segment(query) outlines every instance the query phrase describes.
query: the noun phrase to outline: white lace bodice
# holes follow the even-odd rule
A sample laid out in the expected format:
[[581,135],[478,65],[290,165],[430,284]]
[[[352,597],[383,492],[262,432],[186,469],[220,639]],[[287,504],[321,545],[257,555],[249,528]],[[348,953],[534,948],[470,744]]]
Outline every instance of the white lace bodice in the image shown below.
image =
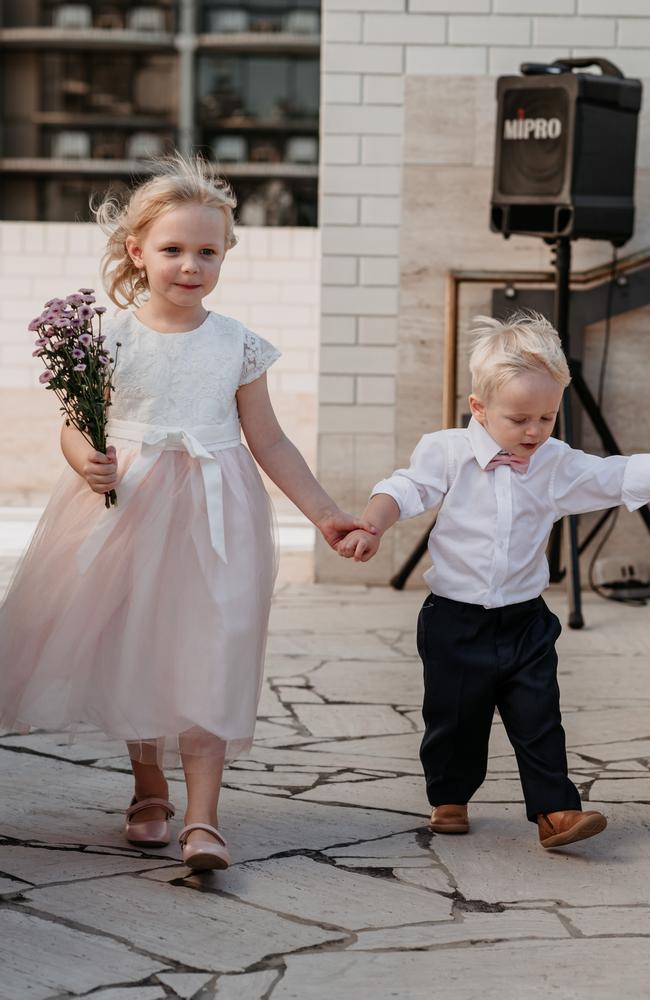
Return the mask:
[[222,424],[238,418],[235,394],[238,388],[260,376],[281,355],[274,347],[235,319],[211,312],[199,328],[183,333],[160,333],[142,324],[131,310],[124,310],[114,317],[105,317],[102,328],[110,354],[115,357],[117,341],[120,345],[113,381],[115,388],[109,413],[111,419],[187,428],[202,425]]

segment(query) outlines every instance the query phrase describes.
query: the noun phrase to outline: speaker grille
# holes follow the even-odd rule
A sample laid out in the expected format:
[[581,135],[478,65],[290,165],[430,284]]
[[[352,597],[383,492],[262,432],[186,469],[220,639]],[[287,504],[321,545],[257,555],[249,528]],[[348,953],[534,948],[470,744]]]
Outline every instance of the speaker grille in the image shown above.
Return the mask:
[[568,98],[565,90],[559,88],[529,89],[518,88],[504,93],[503,108],[499,189],[504,196],[556,196],[563,190],[565,179],[565,164],[568,136]]

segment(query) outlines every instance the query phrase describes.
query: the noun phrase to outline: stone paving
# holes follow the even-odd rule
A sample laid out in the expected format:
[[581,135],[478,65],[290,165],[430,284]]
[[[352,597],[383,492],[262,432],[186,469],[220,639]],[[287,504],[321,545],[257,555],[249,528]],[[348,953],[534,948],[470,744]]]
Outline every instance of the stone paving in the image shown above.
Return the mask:
[[[124,748],[83,727],[76,740],[44,733],[0,737],[0,1000],[62,1000],[83,995],[98,1000],[161,1000],[166,997],[224,1000],[387,1000],[394,997],[499,1000],[645,999],[650,991],[650,666],[648,660],[648,611],[585,598],[586,630],[562,633],[560,677],[571,772],[585,800],[607,812],[611,824],[602,836],[562,851],[546,852],[537,845],[536,828],[525,819],[514,758],[498,719],[493,728],[489,774],[471,809],[473,831],[468,837],[438,837],[427,830],[428,811],[418,759],[421,677],[414,641],[414,626],[423,591],[281,584],[274,603],[265,682],[254,750],[227,769],[221,807],[222,827],[235,860],[227,872],[192,875],[179,861],[179,849],[135,850],[121,838],[122,814],[132,791]],[[185,789],[179,771],[170,771],[171,796],[182,816]],[[548,601],[565,618],[563,593],[550,591]]]

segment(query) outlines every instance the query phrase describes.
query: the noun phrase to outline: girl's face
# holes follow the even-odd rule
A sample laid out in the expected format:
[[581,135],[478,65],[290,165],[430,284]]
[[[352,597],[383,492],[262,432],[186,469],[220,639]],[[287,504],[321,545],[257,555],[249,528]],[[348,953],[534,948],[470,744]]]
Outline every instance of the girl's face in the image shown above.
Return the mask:
[[519,457],[528,457],[551,436],[564,391],[548,372],[529,372],[515,376],[498,389],[494,390],[485,402],[474,395],[469,397],[472,414],[483,425],[495,442],[507,451]]
[[226,216],[224,210],[195,204],[189,204],[175,208],[154,220],[140,239],[129,235],[126,240],[126,248],[136,267],[145,269],[152,302],[159,305],[166,303],[180,310],[186,307],[191,311],[199,306],[202,300],[217,284],[226,250]]

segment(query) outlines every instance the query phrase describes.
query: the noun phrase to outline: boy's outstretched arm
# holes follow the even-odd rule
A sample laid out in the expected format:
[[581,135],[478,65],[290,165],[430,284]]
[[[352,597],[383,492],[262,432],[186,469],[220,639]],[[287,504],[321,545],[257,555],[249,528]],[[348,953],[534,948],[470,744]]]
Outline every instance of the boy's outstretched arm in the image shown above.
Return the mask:
[[400,518],[400,509],[396,501],[387,494],[378,493],[373,495],[362,516],[362,520],[377,528],[377,534],[372,534],[361,529],[352,530],[336,547],[339,554],[346,558],[352,558],[356,561],[367,561],[375,555],[380,544],[381,536]]

